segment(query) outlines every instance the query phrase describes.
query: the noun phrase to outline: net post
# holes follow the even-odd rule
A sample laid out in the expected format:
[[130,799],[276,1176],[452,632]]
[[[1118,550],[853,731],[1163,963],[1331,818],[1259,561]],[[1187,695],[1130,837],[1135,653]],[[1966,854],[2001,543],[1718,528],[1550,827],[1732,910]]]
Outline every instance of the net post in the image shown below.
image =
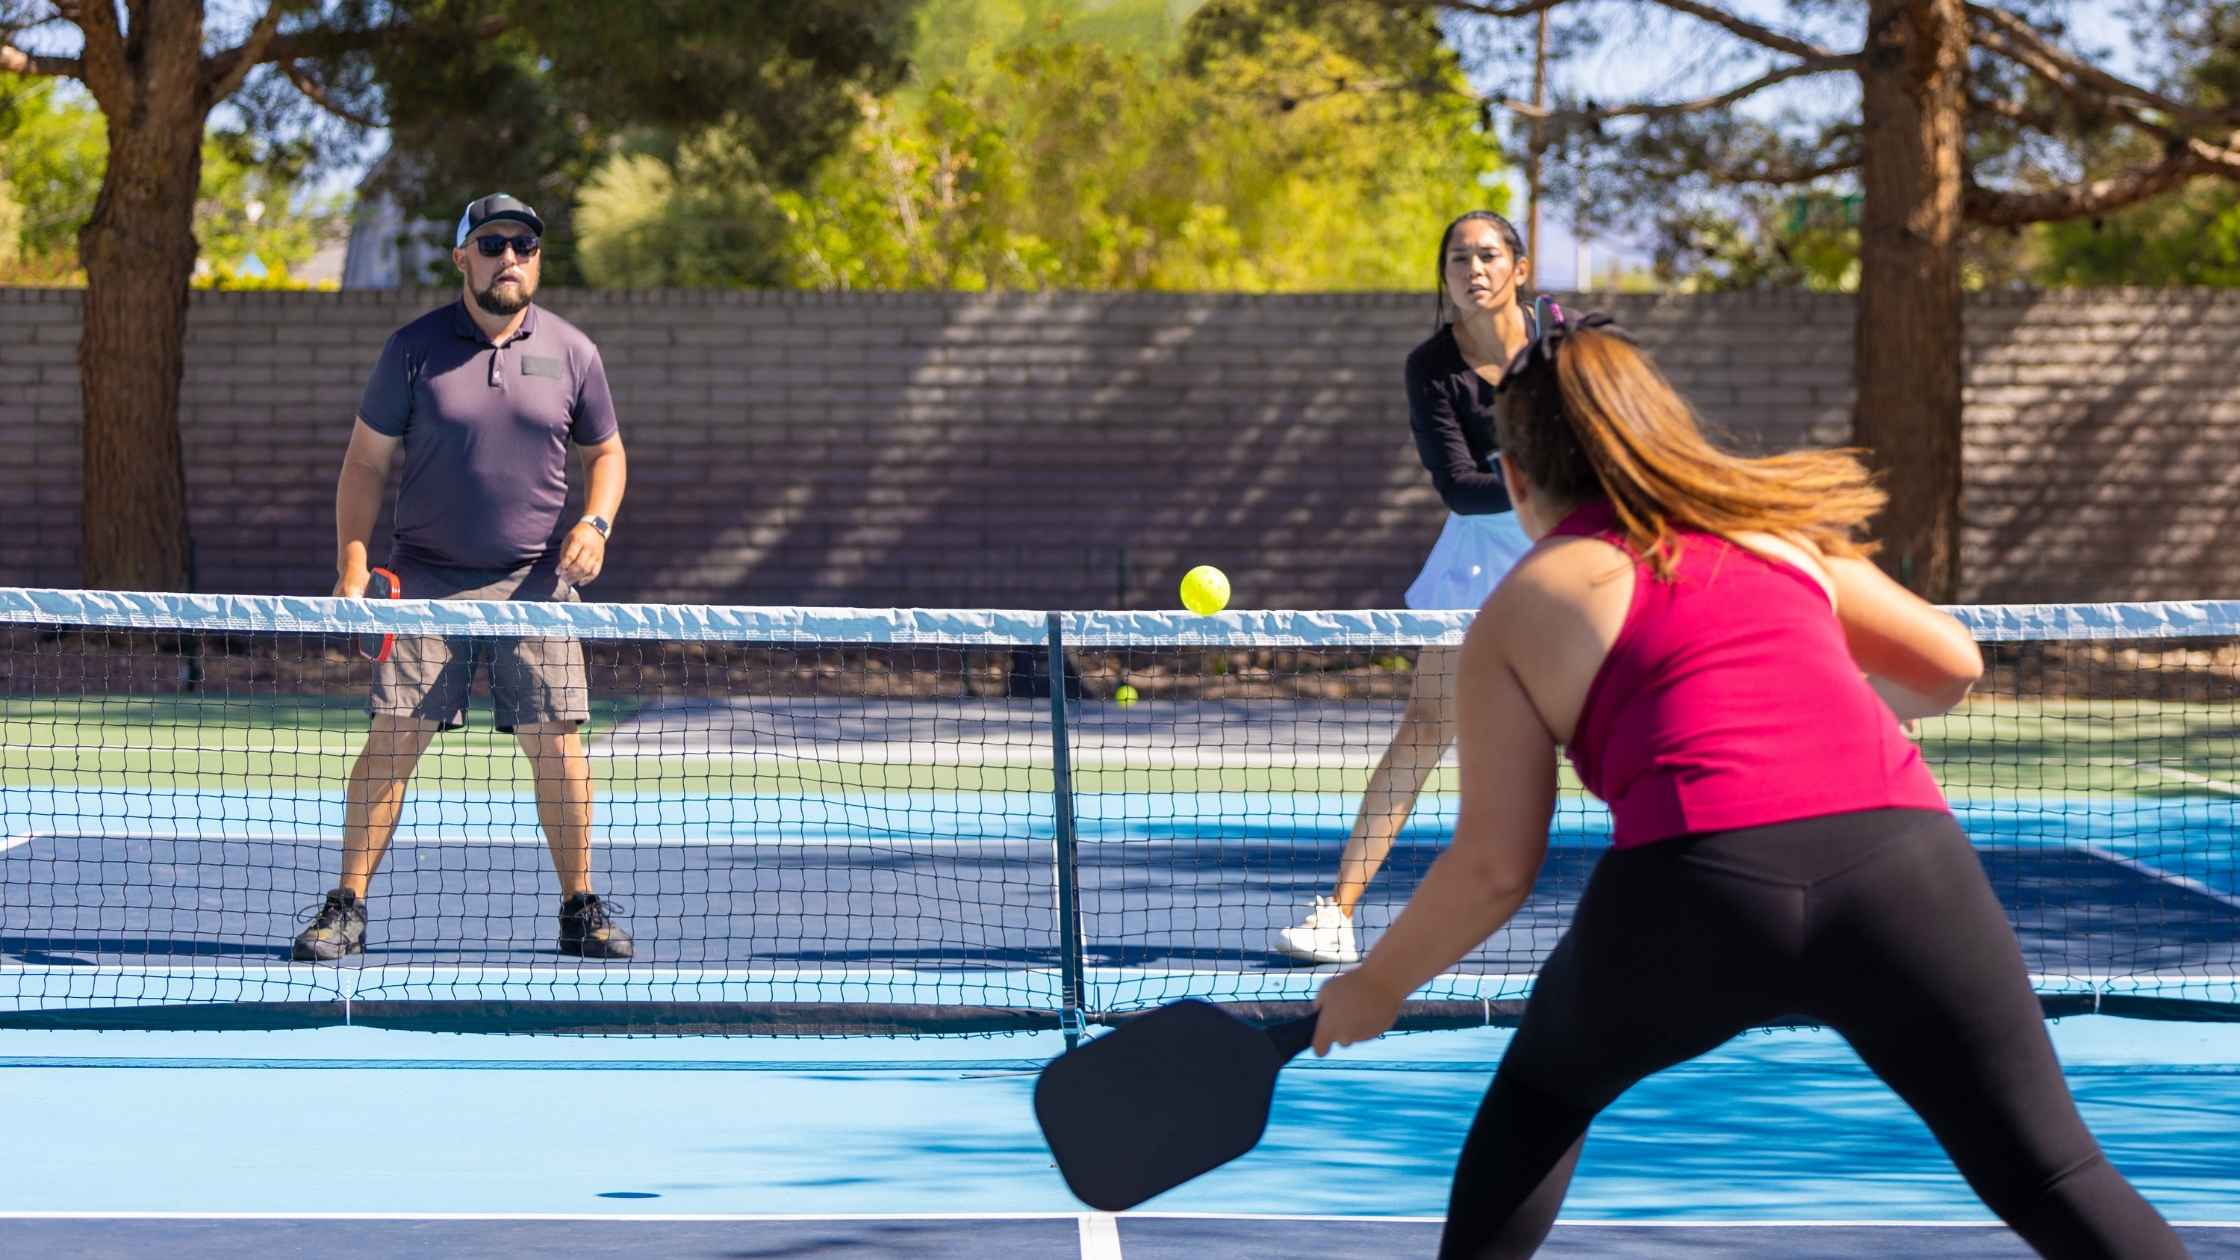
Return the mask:
[[1054,854],[1061,983],[1060,1023],[1069,1049],[1078,1043],[1084,1030],[1084,945],[1079,903],[1077,843],[1070,769],[1065,653],[1060,613],[1047,613],[1047,677],[1049,681],[1053,767]]

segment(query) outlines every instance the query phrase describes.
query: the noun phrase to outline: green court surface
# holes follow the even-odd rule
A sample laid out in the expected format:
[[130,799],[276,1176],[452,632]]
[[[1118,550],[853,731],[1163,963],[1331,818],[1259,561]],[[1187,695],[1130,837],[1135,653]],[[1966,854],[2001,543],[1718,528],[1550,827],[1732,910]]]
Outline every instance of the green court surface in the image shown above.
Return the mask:
[[[81,695],[61,698],[11,697],[0,725],[0,771],[11,785],[298,791],[343,781],[364,737],[367,718],[361,700],[224,696]],[[667,789],[690,794],[744,794],[838,788],[909,791],[1049,793],[1053,788],[1046,702],[835,699],[800,705],[829,712],[857,706],[888,722],[932,725],[956,703],[1002,710],[983,740],[946,743],[922,738],[820,740],[797,722],[708,727],[679,747],[634,744],[632,732],[669,721],[680,708],[646,700],[596,702],[587,735],[597,780],[614,790]],[[2240,763],[2240,701],[2219,704],[2112,700],[2030,700],[1979,694],[1950,715],[1918,724],[1917,740],[1948,793],[1958,798],[2014,793],[2156,796],[2240,792],[2229,768]],[[1315,723],[1323,742],[1299,757],[1274,743],[1222,739],[1223,730],[1265,728],[1291,701],[1081,702],[1069,754],[1072,788],[1082,793],[1231,791],[1358,793],[1383,746],[1398,706],[1375,702],[1303,709],[1293,724]],[[514,742],[477,713],[466,727],[440,735],[415,774],[429,789],[527,787],[531,773]],[[1434,772],[1429,791],[1452,794],[1452,765]],[[1569,796],[1583,794],[1567,764],[1562,785]]]

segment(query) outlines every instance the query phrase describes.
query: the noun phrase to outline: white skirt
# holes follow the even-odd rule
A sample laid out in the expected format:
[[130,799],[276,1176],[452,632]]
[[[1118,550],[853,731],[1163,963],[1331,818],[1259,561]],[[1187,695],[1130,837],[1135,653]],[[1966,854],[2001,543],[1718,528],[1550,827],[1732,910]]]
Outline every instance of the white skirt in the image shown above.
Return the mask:
[[1422,569],[1405,594],[1406,606],[1418,610],[1479,609],[1501,579],[1533,546],[1513,511],[1490,514],[1466,515],[1450,514]]

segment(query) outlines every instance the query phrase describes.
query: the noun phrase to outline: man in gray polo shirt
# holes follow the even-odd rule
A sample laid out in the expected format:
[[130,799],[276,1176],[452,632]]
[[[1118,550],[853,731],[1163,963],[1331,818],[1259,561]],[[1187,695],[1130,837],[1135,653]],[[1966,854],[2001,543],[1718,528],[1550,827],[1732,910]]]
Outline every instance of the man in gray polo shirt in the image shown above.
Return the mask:
[[[404,466],[389,564],[405,598],[570,601],[601,572],[606,540],[623,494],[627,465],[600,353],[582,331],[532,304],[539,280],[541,218],[518,199],[495,193],[470,203],[457,225],[453,261],[464,277],[461,300],[424,315],[391,335],[366,386],[336,492],[338,597],[364,597],[369,584],[368,544],[390,469],[401,451]],[[591,887],[592,778],[578,727],[589,717],[585,656],[573,639],[398,638],[388,659],[375,664],[369,736],[349,776],[341,880],[292,947],[298,961],[331,961],[364,951],[367,885],[392,839],[412,770],[438,731],[462,726],[475,673],[489,669],[497,729],[514,734],[533,768],[537,810],[560,883],[559,949],[586,958],[630,958],[633,942]],[[584,515],[563,530],[569,445],[580,451],[587,481]]]

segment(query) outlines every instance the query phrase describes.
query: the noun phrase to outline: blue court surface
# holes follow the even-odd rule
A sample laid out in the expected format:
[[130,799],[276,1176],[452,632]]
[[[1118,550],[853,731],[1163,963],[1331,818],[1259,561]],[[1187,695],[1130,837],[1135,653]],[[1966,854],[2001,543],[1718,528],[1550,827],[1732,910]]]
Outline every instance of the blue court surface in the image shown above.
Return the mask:
[[[267,1033],[0,1032],[10,1178],[0,1188],[0,1254],[44,1257],[310,1255],[497,1257],[575,1251],[629,1257],[1165,1257],[1430,1254],[1455,1150],[1509,1034],[1495,1029],[1401,1035],[1287,1070],[1267,1140],[1241,1160],[1119,1218],[1082,1213],[1050,1165],[1028,1110],[1033,1068],[1062,1044],[1053,1033],[921,1041],[509,1038],[339,1028]],[[1592,1135],[1549,1256],[2022,1256],[2028,1252],[1988,1219],[1919,1124],[1826,1033],[1750,1033],[1704,1059],[1647,1081],[1606,1114]],[[2205,1257],[2240,1255],[2240,1027],[2085,1017],[2052,1025],[2078,1099],[2111,1156]]]
[[[1082,1212],[1052,1167],[1029,1111],[1034,1069],[1064,1046],[1056,1031],[910,1039],[455,1035],[351,1023],[354,1002],[601,998],[651,1009],[681,1001],[985,1003],[1054,1011],[1056,926],[1047,798],[999,792],[603,800],[598,868],[644,948],[634,964],[582,964],[552,952],[553,878],[525,798],[433,793],[414,805],[377,889],[372,952],[342,967],[289,964],[285,944],[336,868],[339,813],[332,796],[107,789],[0,792],[0,1007],[17,1012],[151,1002],[324,1002],[331,1027],[195,1032],[0,1028],[8,1177],[0,1186],[0,1255],[222,1257],[249,1255],[777,1257],[1216,1257],[1431,1254],[1458,1144],[1510,1034],[1500,1027],[1409,1033],[1287,1070],[1267,1140],[1240,1161],[1119,1218]],[[1918,1121],[1823,1030],[1755,1032],[1635,1089],[1594,1130],[1549,1256],[2023,1256],[1971,1195]],[[1084,794],[1079,869],[1090,1009],[1125,1010],[1191,994],[1248,1000],[1306,997],[1321,979],[1270,954],[1267,935],[1328,882],[1353,802],[1337,793]],[[2240,963],[2240,800],[2169,794],[2088,801],[2020,796],[1959,805],[2045,992],[2095,1000],[2166,991],[2232,1014]],[[2080,1015],[2051,1025],[2081,1106],[2112,1157],[2205,1257],[2240,1253],[2240,1025]],[[1454,992],[1500,992],[1554,942],[1604,842],[1603,818],[1567,812],[1532,904],[1447,982]],[[1429,801],[1364,908],[1371,934],[1402,904],[1452,825]],[[69,817],[104,819],[100,830],[54,826]]]

